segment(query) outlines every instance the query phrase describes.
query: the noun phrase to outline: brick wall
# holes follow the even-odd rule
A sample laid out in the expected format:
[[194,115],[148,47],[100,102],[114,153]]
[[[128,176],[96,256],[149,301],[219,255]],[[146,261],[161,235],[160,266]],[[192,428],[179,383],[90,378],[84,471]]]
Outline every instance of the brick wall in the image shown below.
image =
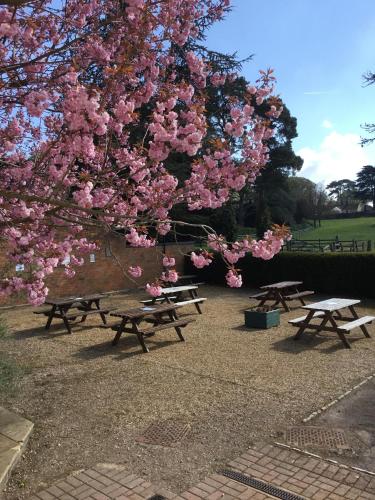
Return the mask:
[[[126,246],[123,239],[115,237],[101,242],[101,248],[93,253],[96,262],[90,262],[90,256],[85,254],[83,266],[75,268],[76,274],[74,278],[66,277],[63,266],[59,267],[47,280],[47,285],[50,290],[49,295],[54,297],[78,294],[79,295],[132,288],[136,288],[154,280],[162,271],[162,259],[163,245],[151,248],[134,248]],[[184,255],[193,249],[193,244],[189,243],[182,244],[166,244],[166,253],[176,258],[176,270],[183,274],[184,262]],[[134,282],[125,276],[121,269],[122,265],[126,270],[129,266],[139,264],[143,269],[143,276]],[[2,276],[15,272],[15,266],[7,261],[5,251],[0,251],[0,267]],[[0,305],[9,305],[26,303],[25,294],[20,294],[19,296],[0,301]],[[26,271],[15,273],[20,276],[26,275]]]

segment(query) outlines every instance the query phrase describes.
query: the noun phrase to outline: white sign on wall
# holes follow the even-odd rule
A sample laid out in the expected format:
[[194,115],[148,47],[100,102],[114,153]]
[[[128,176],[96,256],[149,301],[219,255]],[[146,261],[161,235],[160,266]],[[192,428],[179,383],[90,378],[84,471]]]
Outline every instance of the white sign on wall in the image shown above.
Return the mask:
[[94,263],[96,261],[95,254],[90,254],[89,259],[91,263]]

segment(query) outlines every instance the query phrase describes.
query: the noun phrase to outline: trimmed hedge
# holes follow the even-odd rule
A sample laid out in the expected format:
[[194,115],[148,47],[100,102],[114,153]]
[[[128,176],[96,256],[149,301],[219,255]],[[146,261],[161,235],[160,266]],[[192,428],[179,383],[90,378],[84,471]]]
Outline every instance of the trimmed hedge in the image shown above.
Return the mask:
[[[324,293],[348,296],[352,298],[375,298],[375,254],[371,253],[281,253],[270,260],[266,261],[247,256],[239,261],[235,267],[240,268],[243,278],[244,286],[255,288],[270,283],[287,280],[294,281],[303,281],[305,289],[310,289],[318,293]],[[209,266],[200,270],[194,267],[188,257],[185,262],[185,274],[198,274],[199,280],[210,284],[225,285],[225,275],[227,271],[225,265],[220,257],[216,255],[213,263]]]

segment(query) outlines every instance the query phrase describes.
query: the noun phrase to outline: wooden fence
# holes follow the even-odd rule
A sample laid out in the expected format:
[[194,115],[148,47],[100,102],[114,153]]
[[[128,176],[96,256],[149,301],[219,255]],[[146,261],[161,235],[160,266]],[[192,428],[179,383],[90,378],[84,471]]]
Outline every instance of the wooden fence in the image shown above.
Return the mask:
[[301,252],[371,252],[373,249],[372,240],[353,240],[325,239],[307,240],[293,239],[285,244],[283,248],[284,251]]

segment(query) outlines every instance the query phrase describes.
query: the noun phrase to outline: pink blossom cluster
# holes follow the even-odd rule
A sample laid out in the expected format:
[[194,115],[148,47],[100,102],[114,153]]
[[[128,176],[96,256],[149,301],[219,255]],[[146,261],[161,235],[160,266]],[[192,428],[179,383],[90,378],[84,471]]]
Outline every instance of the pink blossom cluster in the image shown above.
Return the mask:
[[163,272],[161,276],[161,280],[168,283],[175,283],[178,281],[179,277],[177,271],[173,269],[170,269],[165,272]]
[[211,75],[210,80],[213,86],[217,87],[225,84],[227,77],[227,75],[225,74],[215,73]]
[[253,241],[251,245],[251,252],[254,257],[260,258],[264,260],[269,260],[275,256],[281,249],[284,243],[284,239],[281,238],[276,234],[270,230],[265,232],[263,240]]
[[200,252],[202,253],[196,254],[195,252],[191,252],[190,256],[194,266],[200,269],[211,264],[212,260],[211,255],[204,251]]
[[[49,290],[45,283],[47,276],[52,274],[57,267],[65,265],[65,271],[69,277],[74,276],[74,270],[68,265],[64,264],[67,258],[69,258],[70,263],[76,266],[81,266],[84,261],[82,257],[77,257],[75,254],[89,253],[96,249],[96,245],[90,242],[85,238],[75,239],[71,234],[62,240],[55,241],[50,233],[41,239],[39,234],[33,231],[27,230],[23,232],[20,229],[11,228],[4,230],[10,249],[8,255],[9,259],[15,264],[22,264],[30,270],[28,277],[12,277],[4,279],[0,285],[0,296],[7,296],[21,291],[25,291],[30,302],[36,306],[44,302]],[[49,257],[45,256],[46,252],[53,255]]]
[[[230,244],[226,241],[224,237],[213,234],[208,235],[208,244],[211,249],[219,253],[227,265],[229,270],[226,276],[227,284],[231,287],[242,287],[242,277],[238,270],[233,266],[248,253],[255,257],[265,260],[269,260],[280,251],[285,241],[289,240],[291,236],[287,228],[283,226],[274,225],[271,230],[266,231],[262,239],[256,240],[249,237],[237,242]],[[192,256],[192,260],[195,265],[196,258]]]
[[141,247],[148,248],[155,245],[156,243],[155,239],[148,238],[146,234],[139,234],[135,228],[131,228],[130,232],[125,237],[128,243],[135,247]]
[[175,266],[175,259],[174,257],[170,257],[166,255],[165,255],[162,262],[164,267],[171,267]]
[[226,279],[228,286],[234,288],[238,288],[242,286],[242,279],[241,275],[231,269],[227,272],[226,277]]
[[148,282],[146,285],[146,289],[147,293],[153,297],[157,297],[161,296],[162,292],[162,288],[157,282],[149,284]]
[[130,266],[129,265],[128,272],[132,277],[137,278],[141,277],[142,275],[143,270],[142,269],[140,266]]
[[[30,272],[10,276],[0,282],[1,295],[25,291],[33,304],[42,303],[49,291],[45,281],[58,266],[64,265],[66,275],[72,277],[76,266],[82,264],[81,255],[95,248],[95,233],[111,230],[123,235],[125,243],[138,247],[155,246],[155,228],[159,235],[167,235],[177,223],[171,219],[170,212],[177,204],[186,204],[190,209],[217,208],[227,201],[232,193],[253,182],[268,159],[267,142],[273,135],[272,121],[282,110],[273,94],[273,71],[264,71],[254,86],[249,86],[245,104],[232,100],[228,102],[230,117],[222,135],[207,141],[206,109],[208,84],[219,87],[236,78],[234,74],[214,72],[199,53],[191,49],[192,43],[200,38],[199,28],[207,19],[220,21],[229,5],[229,0],[170,0],[166,1],[132,0],[71,0],[65,3],[46,0],[42,2],[17,2],[17,8],[6,3],[0,6],[0,68],[2,84],[0,90],[0,150],[2,165],[0,172],[0,219],[2,234],[11,262],[24,264]],[[163,163],[175,153],[187,154],[192,160],[191,172],[185,182],[181,182]],[[263,257],[274,254],[280,246],[276,237],[266,236],[264,241],[250,244],[252,253]],[[229,265],[234,265],[245,250],[240,242],[238,248],[216,241]],[[211,254],[200,252],[191,256],[194,264],[201,268],[211,263]],[[254,103],[263,103],[267,108],[267,120],[257,115]],[[160,293],[159,281],[148,285],[153,294]],[[188,69],[185,75],[179,72],[181,58],[185,59]],[[132,266],[128,273],[139,278],[139,266]],[[173,280],[176,276],[170,265],[164,275]],[[140,117],[147,117],[144,129],[140,135]]]

